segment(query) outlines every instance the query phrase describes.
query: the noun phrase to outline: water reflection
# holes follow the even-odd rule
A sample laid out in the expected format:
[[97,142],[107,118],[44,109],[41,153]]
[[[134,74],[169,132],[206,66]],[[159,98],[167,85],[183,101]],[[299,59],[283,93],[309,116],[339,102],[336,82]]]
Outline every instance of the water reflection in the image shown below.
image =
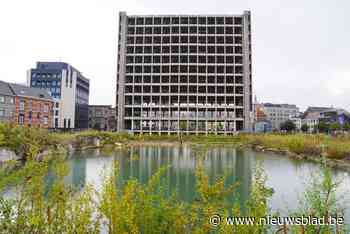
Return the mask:
[[[134,147],[127,151],[121,150],[109,152],[102,150],[93,150],[76,153],[67,161],[71,168],[69,175],[65,178],[65,182],[81,190],[89,183],[100,189],[103,180],[101,174],[111,172],[114,161],[118,161],[120,172],[119,184],[124,184],[129,179],[133,178],[137,179],[142,183],[147,183],[150,177],[163,166],[170,166],[162,178],[169,194],[176,191],[180,199],[191,202],[195,197],[195,169],[199,160],[195,151],[189,147],[157,147],[145,146],[141,147]],[[226,147],[211,148],[204,157],[204,165],[211,181],[225,174],[227,175],[227,184],[239,183],[237,190],[240,204],[244,207],[243,203],[249,197],[249,193],[252,182],[252,174],[258,161],[263,161],[263,167],[268,177],[267,186],[274,188],[274,193],[269,204],[273,211],[279,211],[281,215],[288,215],[298,207],[300,199],[304,200],[303,193],[309,182],[317,176],[320,171],[320,165],[308,162],[292,160],[286,157],[269,153],[259,153],[248,150],[242,150]],[[338,202],[345,208],[350,208],[350,174],[342,170],[333,170],[333,177],[340,182],[336,193]],[[11,187],[1,193],[6,197],[12,197],[18,194],[15,187]],[[48,190],[55,180],[52,170],[46,178]],[[345,222],[350,224],[350,209],[345,209]]]
[[[166,182],[167,190],[168,194],[177,191],[179,198],[188,201],[192,201],[196,197],[195,190],[196,185],[195,176],[195,169],[198,162],[198,156],[194,150],[189,147],[166,147],[144,146],[142,147],[134,147],[127,151],[119,150],[111,152],[106,152],[98,150],[77,153],[68,161],[72,169],[71,173],[66,179],[67,182],[81,189],[87,184],[92,184],[99,189],[102,183],[101,173],[110,172],[114,161],[118,161],[120,172],[119,184],[124,184],[128,179],[135,178],[142,183],[146,183],[153,174],[163,166],[171,165],[162,179]],[[237,190],[240,204],[244,207],[243,203],[248,199],[252,180],[252,174],[256,165],[257,161],[263,161],[263,167],[268,177],[267,186],[274,188],[274,193],[269,205],[273,211],[279,211],[281,215],[286,215],[297,208],[300,200],[305,200],[302,196],[305,189],[310,181],[315,177],[315,173],[320,172],[320,165],[303,161],[292,160],[286,157],[269,153],[259,153],[248,150],[243,150],[227,147],[211,148],[204,158],[204,165],[210,179],[212,181],[221,176],[227,174],[227,184],[239,183]],[[349,197],[350,179],[349,173],[341,170],[333,170],[334,179],[341,180],[337,192],[338,200],[342,203],[344,207],[349,207],[350,195]],[[346,209],[346,220],[350,219],[350,210]]]
[[[187,146],[167,147],[143,146],[145,147],[132,147],[129,151],[122,150],[118,150],[109,155],[99,150],[89,151],[74,155],[69,161],[71,168],[71,173],[66,177],[66,182],[80,188],[84,187],[88,183],[93,184],[99,188],[102,183],[101,173],[110,171],[114,160],[117,161],[120,169],[118,184],[123,185],[130,179],[136,179],[144,184],[148,182],[152,175],[157,172],[160,168],[169,166],[162,178],[166,191],[169,195],[176,192],[181,200],[192,201],[195,197],[196,185],[195,170],[199,160],[200,155],[193,149]],[[231,185],[237,182],[239,183],[238,190],[241,204],[248,197],[251,183],[252,163],[253,157],[247,152],[231,148],[211,148],[203,158],[204,166],[211,182],[224,175],[227,177],[226,184]]]

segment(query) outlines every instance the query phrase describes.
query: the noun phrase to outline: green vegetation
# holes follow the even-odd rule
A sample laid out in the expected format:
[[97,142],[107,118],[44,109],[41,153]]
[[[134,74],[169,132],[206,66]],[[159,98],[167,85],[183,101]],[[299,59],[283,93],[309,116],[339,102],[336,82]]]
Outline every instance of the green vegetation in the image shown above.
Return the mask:
[[330,125],[329,124],[322,121],[321,121],[316,127],[319,132],[322,133],[328,133],[330,129]]
[[[266,186],[267,177],[260,163],[256,169],[253,178],[250,197],[244,207],[240,207],[237,203],[230,203],[228,197],[237,196],[236,183],[229,187],[225,186],[226,177],[222,177],[211,184],[203,166],[202,156],[206,151],[205,146],[198,154],[198,165],[196,169],[197,192],[195,202],[189,203],[180,201],[175,194],[167,197],[163,183],[162,178],[168,168],[163,168],[153,175],[145,186],[136,180],[129,180],[126,185],[122,187],[118,185],[119,165],[115,164],[110,172],[104,175],[104,182],[101,189],[97,190],[93,185],[87,185],[82,191],[78,191],[64,183],[64,176],[68,174],[69,169],[61,156],[57,155],[52,164],[55,177],[54,183],[49,187],[45,185],[45,178],[49,169],[49,162],[30,160],[20,169],[6,172],[1,171],[0,182],[0,191],[9,186],[17,189],[14,197],[8,198],[0,197],[0,233],[99,233],[103,230],[109,233],[235,233],[239,234],[262,233],[269,233],[274,227],[267,225],[260,225],[256,222],[252,225],[226,225],[223,218],[231,215],[254,217],[258,220],[271,214],[268,202],[273,193],[273,189]],[[329,169],[325,169],[324,174],[312,181],[310,188],[305,191],[305,197],[295,215],[312,215],[316,217],[327,217],[331,215],[343,215],[340,211],[340,207],[334,198],[335,191],[337,184],[332,179]],[[282,226],[279,233],[347,233],[344,226]],[[209,220],[212,215],[218,215],[222,217],[222,224],[216,228],[210,224]]]
[[244,142],[249,145],[262,146],[266,148],[281,150],[287,150],[293,153],[306,155],[310,156],[314,156],[319,158],[323,155],[331,159],[343,159],[350,156],[350,137],[334,137],[320,134],[316,135],[303,135],[305,134],[285,135],[272,134],[262,135],[250,135],[240,135],[240,142]]
[[[16,162],[10,162],[0,169],[0,233],[100,233],[102,229],[112,233],[233,233],[269,233],[272,227],[267,225],[246,225],[228,226],[223,223],[218,227],[211,226],[208,219],[216,213],[222,217],[230,215],[241,216],[264,217],[271,214],[268,202],[274,190],[266,186],[266,176],[261,166],[256,168],[251,189],[251,196],[243,208],[236,203],[230,203],[228,198],[237,195],[236,184],[229,187],[225,186],[226,178],[222,177],[214,183],[210,183],[200,158],[211,144],[236,144],[286,150],[296,153],[340,159],[350,155],[350,139],[346,137],[339,138],[323,135],[292,135],[264,134],[259,135],[243,134],[232,136],[213,135],[203,136],[182,135],[183,142],[202,143],[197,152],[199,162],[196,169],[197,190],[195,202],[189,203],[180,201],[175,194],[169,197],[166,193],[163,185],[162,176],[168,168],[162,169],[152,177],[146,186],[135,180],[131,180],[122,188],[116,183],[118,176],[118,165],[114,165],[114,170],[104,176],[104,183],[99,191],[92,185],[86,185],[82,192],[64,184],[64,178],[70,170],[64,161],[65,152],[61,150],[70,144],[80,147],[88,146],[91,138],[99,138],[102,145],[120,143],[125,145],[133,142],[154,141],[179,141],[178,136],[140,135],[119,134],[108,132],[89,131],[72,134],[66,133],[50,133],[45,130],[32,128],[25,128],[4,124],[0,124],[0,146],[9,148],[19,154],[23,154],[27,160],[24,166],[16,167]],[[336,215],[343,215],[335,198],[335,193],[338,183],[333,181],[330,171],[325,167],[321,176],[314,176],[310,188],[306,190],[300,206],[294,215],[311,215],[317,217]],[[343,226],[282,226],[279,233],[347,233]],[[55,181],[53,185],[47,186],[45,181],[50,165],[54,167]],[[15,197],[4,198],[1,192],[10,187],[16,189]],[[38,154],[49,149],[51,157],[36,160]]]
[[[340,181],[336,181],[333,179],[331,170],[323,165],[323,168],[321,172],[315,174],[309,185],[305,191],[303,195],[303,200],[300,201],[301,204],[298,211],[293,215],[298,217],[302,216],[307,217],[328,217],[332,216],[333,218],[338,217],[344,217],[344,213],[337,204],[338,204],[336,197],[336,189],[339,187]],[[289,228],[295,233],[342,233],[347,231],[340,225],[335,225],[331,226],[323,225],[293,226]],[[330,220],[326,218],[323,220],[324,224],[329,224]]]
[[[143,134],[137,135],[121,134],[110,132],[102,132],[93,130],[75,133],[50,133],[46,130],[34,128],[25,128],[7,124],[0,124],[0,147],[9,148],[24,158],[34,158],[41,152],[47,151],[51,154],[57,151],[62,151],[71,145],[75,148],[80,149],[91,147],[102,147],[106,145],[114,145],[116,144],[126,146],[129,144],[148,142],[154,142],[187,143],[194,144],[198,143],[205,144],[234,144],[242,146],[262,147],[266,149],[272,149],[282,151],[289,151],[293,153],[311,156],[319,158],[323,155],[331,159],[350,159],[350,137],[345,135],[336,137],[322,134],[240,134],[228,136],[211,134],[205,135],[186,135],[182,132],[180,136],[174,135],[155,135]],[[99,146],[94,146],[93,141],[97,137],[100,141]]]
[[350,131],[350,124],[348,122],[344,124],[343,129],[345,131]]
[[307,124],[303,124],[301,127],[301,131],[304,133],[307,133],[309,129],[309,126]]
[[290,120],[286,120],[288,121],[283,122],[280,127],[280,129],[285,131],[288,132],[292,132],[296,130],[296,126],[294,122]]

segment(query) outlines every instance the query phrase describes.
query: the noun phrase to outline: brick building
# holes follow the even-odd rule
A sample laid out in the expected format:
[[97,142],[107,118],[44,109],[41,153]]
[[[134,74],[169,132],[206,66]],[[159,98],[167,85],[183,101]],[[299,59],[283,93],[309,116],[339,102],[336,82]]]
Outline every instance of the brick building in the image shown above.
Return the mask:
[[35,88],[31,88],[26,86],[15,84],[8,84],[14,96],[15,112],[13,122],[17,123],[17,124],[30,127],[32,126],[36,127],[49,128],[53,128],[53,110],[54,102],[52,98],[47,91]]

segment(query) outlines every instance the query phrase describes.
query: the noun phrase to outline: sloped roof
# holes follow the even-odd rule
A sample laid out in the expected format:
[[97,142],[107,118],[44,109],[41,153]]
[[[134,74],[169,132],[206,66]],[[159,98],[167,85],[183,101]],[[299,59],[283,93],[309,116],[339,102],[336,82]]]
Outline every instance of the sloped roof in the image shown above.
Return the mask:
[[307,109],[302,116],[302,118],[306,118],[309,114],[319,114],[326,111],[331,110],[334,108],[326,107],[308,107]]
[[1,95],[14,96],[14,94],[10,87],[9,88],[9,84],[5,82],[1,81],[0,82],[0,93]]
[[306,111],[304,112],[323,112],[328,110],[332,110],[334,108],[326,107],[308,107]]
[[263,103],[261,104],[265,107],[273,107],[282,108],[280,107],[285,108],[296,108],[298,107],[294,104],[279,104],[267,103]]
[[43,89],[36,88],[32,88],[27,86],[16,84],[9,83],[9,85],[15,95],[19,96],[23,96],[36,98],[45,99],[53,101],[53,99],[47,91]]

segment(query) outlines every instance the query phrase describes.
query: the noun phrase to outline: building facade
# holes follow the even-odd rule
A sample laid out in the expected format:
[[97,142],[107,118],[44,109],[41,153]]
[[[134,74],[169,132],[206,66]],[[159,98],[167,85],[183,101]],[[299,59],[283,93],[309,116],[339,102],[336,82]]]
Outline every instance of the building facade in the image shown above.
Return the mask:
[[285,104],[281,104],[263,103],[262,106],[264,114],[265,112],[266,118],[267,120],[271,121],[273,130],[280,130],[280,125],[288,120],[293,117],[298,115],[299,113],[299,108],[295,105]]
[[347,111],[343,109],[333,108],[333,109],[322,112],[320,116],[320,121],[322,121],[328,124],[338,123],[341,125],[339,126],[344,126],[347,122],[349,125],[350,121],[350,113]]
[[260,120],[255,122],[254,123],[254,132],[259,133],[267,133],[272,131],[272,126],[271,121],[265,120]]
[[304,113],[302,122],[308,126],[308,131],[312,133],[317,131],[317,127],[319,123],[320,117],[321,119],[321,114],[326,111],[332,110],[332,108],[328,107],[308,107],[306,111]]
[[289,119],[294,123],[297,131],[300,131],[302,127],[303,123],[302,114],[298,113],[300,114],[294,115],[296,116],[291,116]]
[[47,90],[55,100],[54,111],[54,117],[53,122],[55,128],[69,128],[84,129],[88,128],[88,114],[89,92],[89,80],[82,75],[79,71],[70,65],[62,62],[37,62],[36,67],[28,71],[27,78],[28,86],[35,87]]
[[16,105],[15,104],[15,96],[8,83],[1,81],[0,82],[0,121],[3,122],[14,122],[15,120]]
[[15,98],[15,111],[14,122],[20,125],[28,127],[53,128],[53,109],[54,101],[47,91],[36,88],[31,88],[23,85],[15,84],[10,83],[9,86],[13,93]]
[[251,13],[247,11],[240,15],[151,15],[145,16],[137,15],[129,16],[124,12],[120,12],[119,19],[118,54],[116,109],[117,119],[117,130],[135,133],[156,133],[177,134],[181,132],[192,133],[220,133],[227,134],[239,131],[250,131],[252,127],[252,88],[251,43]]
[[89,128],[98,130],[111,131],[115,131],[116,129],[116,117],[115,108],[111,108],[113,107],[109,105],[89,105]]

